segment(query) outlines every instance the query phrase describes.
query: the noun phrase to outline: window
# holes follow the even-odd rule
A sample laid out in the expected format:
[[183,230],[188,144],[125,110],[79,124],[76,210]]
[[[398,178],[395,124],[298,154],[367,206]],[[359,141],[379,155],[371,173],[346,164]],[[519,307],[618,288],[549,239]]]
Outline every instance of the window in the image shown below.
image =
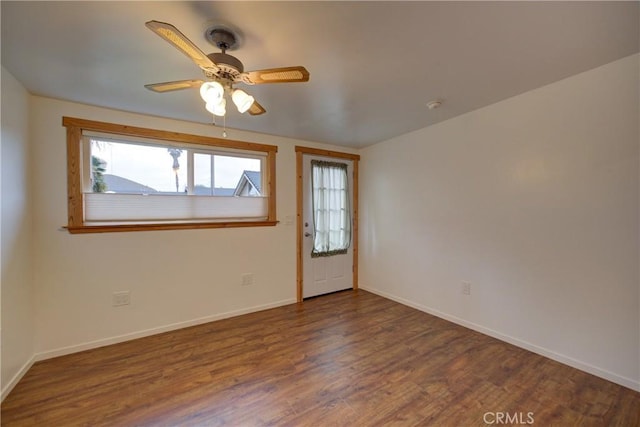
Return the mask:
[[109,124],[65,117],[62,122],[67,129],[69,215],[68,230],[73,233],[188,228],[202,228],[275,225],[275,154],[278,148],[273,146]]
[[311,257],[338,255],[347,253],[351,240],[351,219],[349,203],[347,164],[343,163],[317,160],[311,160],[312,200],[314,227],[314,244]]

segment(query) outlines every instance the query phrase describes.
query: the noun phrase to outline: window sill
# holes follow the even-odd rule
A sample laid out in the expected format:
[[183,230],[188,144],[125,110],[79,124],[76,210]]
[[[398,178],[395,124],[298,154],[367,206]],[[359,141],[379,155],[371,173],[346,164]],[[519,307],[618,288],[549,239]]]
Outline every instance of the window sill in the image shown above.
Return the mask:
[[259,227],[276,226],[280,221],[237,221],[235,222],[216,222],[184,223],[167,223],[145,224],[129,224],[107,225],[82,226],[74,227],[65,227],[70,234],[82,234],[97,233],[120,232],[145,231],[172,230],[202,229],[215,228]]

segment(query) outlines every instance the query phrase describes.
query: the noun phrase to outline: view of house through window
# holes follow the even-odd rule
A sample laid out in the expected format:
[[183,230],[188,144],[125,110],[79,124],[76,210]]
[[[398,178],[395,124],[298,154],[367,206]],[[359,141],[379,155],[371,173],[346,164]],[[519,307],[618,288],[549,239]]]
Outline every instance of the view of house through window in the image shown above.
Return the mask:
[[264,192],[263,175],[267,153],[228,150],[214,147],[156,142],[140,142],[90,136],[84,136],[83,151],[88,153],[84,158],[82,186],[84,195],[84,222],[90,224],[165,223],[178,222],[245,221],[265,220],[268,216],[268,195]]
[[262,157],[249,157],[245,155],[216,154],[205,151],[179,148],[169,145],[152,145],[110,141],[90,138],[91,176],[91,192],[98,193],[142,194],[218,196],[262,196]]

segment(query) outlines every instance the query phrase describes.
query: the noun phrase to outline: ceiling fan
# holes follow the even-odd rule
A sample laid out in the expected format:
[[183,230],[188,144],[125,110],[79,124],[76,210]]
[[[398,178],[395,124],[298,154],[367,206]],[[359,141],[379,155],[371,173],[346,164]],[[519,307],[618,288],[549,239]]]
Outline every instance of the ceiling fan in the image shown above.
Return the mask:
[[205,35],[208,41],[220,49],[220,53],[205,54],[172,24],[152,20],[144,24],[150,29],[188,57],[201,68],[207,80],[195,79],[150,84],[144,85],[147,89],[159,93],[192,88],[200,88],[201,97],[205,100],[207,110],[215,115],[222,116],[226,115],[226,105],[225,94],[230,95],[239,112],[243,113],[247,111],[252,115],[259,115],[267,112],[253,97],[242,90],[233,88],[234,83],[244,83],[249,85],[270,83],[305,82],[309,80],[309,72],[302,66],[297,66],[249,71],[245,72],[242,62],[235,57],[225,52],[236,47],[238,39],[234,33],[226,27],[214,26],[207,29]]

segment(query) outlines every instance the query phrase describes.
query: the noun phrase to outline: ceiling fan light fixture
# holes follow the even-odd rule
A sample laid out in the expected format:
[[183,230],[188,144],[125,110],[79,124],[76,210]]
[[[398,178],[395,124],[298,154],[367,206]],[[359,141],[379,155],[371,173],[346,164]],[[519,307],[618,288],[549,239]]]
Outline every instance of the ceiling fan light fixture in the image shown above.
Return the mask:
[[214,81],[203,83],[200,89],[200,94],[203,100],[208,104],[216,105],[220,103],[224,98],[224,88],[221,83]]
[[235,89],[232,94],[232,99],[237,108],[240,113],[246,112],[253,104],[255,100],[254,97],[239,89]]
[[222,117],[226,115],[226,101],[223,97],[219,102],[207,102],[205,106],[206,110],[213,114],[214,115]]

